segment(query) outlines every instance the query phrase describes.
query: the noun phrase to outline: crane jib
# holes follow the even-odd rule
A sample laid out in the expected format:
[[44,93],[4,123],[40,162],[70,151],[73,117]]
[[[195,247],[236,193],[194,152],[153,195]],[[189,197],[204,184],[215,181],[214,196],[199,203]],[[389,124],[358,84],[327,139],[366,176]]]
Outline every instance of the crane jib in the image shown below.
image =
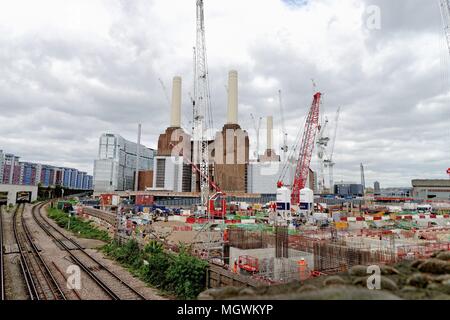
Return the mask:
[[309,171],[314,145],[315,137],[317,133],[319,122],[321,92],[316,92],[313,97],[313,101],[306,121],[300,148],[298,161],[296,168],[295,177],[292,186],[291,202],[294,206],[300,203],[300,191],[305,187]]

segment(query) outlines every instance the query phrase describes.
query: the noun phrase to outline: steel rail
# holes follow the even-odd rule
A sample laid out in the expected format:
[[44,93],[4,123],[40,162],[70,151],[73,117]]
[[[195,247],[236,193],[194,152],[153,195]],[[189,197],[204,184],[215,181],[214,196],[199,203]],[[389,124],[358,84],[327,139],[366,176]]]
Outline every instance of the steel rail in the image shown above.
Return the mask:
[[[39,209],[37,212],[33,212],[33,218],[41,228],[48,236],[52,238],[68,253],[75,263],[79,265],[112,299],[116,300],[120,300],[120,297],[103,281],[88,267],[76,256],[66,244],[63,240],[67,241],[74,245],[77,250],[83,254],[100,267],[100,269],[105,271],[117,281],[121,283],[125,287],[140,299],[145,300],[145,297],[138,292],[112,272],[106,267],[97,260],[87,253],[77,242],[70,238],[69,238],[52,225],[45,220],[47,219],[43,217],[40,211],[46,203],[39,204]],[[51,230],[55,232],[64,239],[62,240],[49,231]]]
[[[24,229],[25,235],[31,247],[37,262],[39,269],[45,280],[48,287],[52,293],[53,297],[57,300],[67,300],[67,299],[64,293],[50,269],[41,255],[38,248],[34,242],[30,231],[22,213],[21,217],[21,221],[23,229]],[[37,208],[36,204],[32,208],[32,212]]]
[[25,250],[22,246],[20,239],[21,239],[21,235],[20,235],[16,225],[17,215],[21,206],[23,211],[23,205],[18,204],[16,208],[13,215],[13,231],[15,240],[17,244],[17,247],[19,251],[20,259],[20,265],[21,269],[25,282],[29,296],[31,300],[39,300],[39,296],[37,288],[32,276],[30,267],[27,261]]

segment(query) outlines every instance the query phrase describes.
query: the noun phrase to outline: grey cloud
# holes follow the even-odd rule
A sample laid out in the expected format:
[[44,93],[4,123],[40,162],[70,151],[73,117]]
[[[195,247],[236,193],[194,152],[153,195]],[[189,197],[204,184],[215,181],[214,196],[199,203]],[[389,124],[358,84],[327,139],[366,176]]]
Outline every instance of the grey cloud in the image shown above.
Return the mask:
[[[209,61],[211,96],[215,128],[220,129],[226,120],[226,88],[228,69],[238,69],[240,85],[240,123],[250,134],[254,145],[254,132],[250,112],[257,116],[275,115],[275,126],[280,124],[277,90],[282,88],[286,122],[291,144],[301,128],[312,99],[312,77],[324,93],[324,108],[331,122],[338,106],[343,107],[335,152],[337,179],[359,181],[359,162],[366,163],[368,184],[377,179],[385,186],[408,186],[412,177],[441,177],[449,154],[449,103],[448,90],[443,88],[440,66],[432,63],[424,72],[416,67],[425,58],[417,51],[406,46],[409,40],[440,31],[440,17],[437,5],[421,0],[366,0],[361,4],[381,6],[382,30],[367,33],[363,42],[342,43],[343,52],[334,52],[332,48],[317,47],[339,63],[331,70],[323,70],[323,60],[299,56],[282,21],[278,24],[280,40],[258,38],[247,47],[251,63],[233,63],[229,61],[217,61],[213,55]],[[156,147],[158,136],[168,124],[168,104],[158,79],[162,77],[170,97],[172,75],[183,75],[183,124],[189,128],[192,112],[188,92],[192,92],[192,53],[188,48],[182,53],[164,28],[152,1],[119,1],[118,17],[112,25],[106,38],[91,38],[89,34],[72,35],[62,38],[51,34],[44,36],[27,34],[16,37],[0,37],[0,148],[20,155],[26,160],[78,165],[91,172],[99,135],[106,131],[116,132],[128,139],[135,139],[137,122],[143,122],[145,144]],[[276,80],[280,85],[267,89],[255,87],[252,83],[256,77]],[[368,73],[364,65],[379,58],[378,72]],[[68,71],[55,76],[54,63],[64,64]],[[192,21],[192,30],[178,30],[193,38],[194,26]],[[207,43],[214,36],[207,32]],[[330,28],[340,23],[336,19]],[[433,105],[433,112],[425,112]],[[304,5],[294,10],[304,10]]]

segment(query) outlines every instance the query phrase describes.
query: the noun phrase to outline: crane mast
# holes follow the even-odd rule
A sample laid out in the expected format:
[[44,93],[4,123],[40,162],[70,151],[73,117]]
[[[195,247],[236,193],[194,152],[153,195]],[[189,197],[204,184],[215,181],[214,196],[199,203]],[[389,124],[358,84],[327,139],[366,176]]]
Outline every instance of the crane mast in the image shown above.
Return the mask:
[[282,100],[282,94],[281,90],[278,91],[279,97],[280,114],[282,127],[283,140],[283,144],[281,148],[281,149],[283,152],[283,161],[286,161],[287,151],[288,153],[287,137],[287,133],[285,125],[284,113],[283,109]]
[[365,186],[365,179],[364,166],[362,162],[360,165],[360,169],[361,173],[360,171],[361,177],[361,184],[363,188],[363,192],[364,194]]
[[200,171],[199,176],[200,182],[201,204],[200,213],[208,215],[209,181],[209,162],[208,139],[208,125],[211,119],[207,119],[210,115],[209,85],[206,52],[204,14],[204,7],[203,0],[196,0],[196,32],[195,63],[195,81],[194,88],[195,94],[193,106],[194,106],[193,115],[194,128],[193,132],[194,148],[194,163],[198,163]]
[[328,157],[329,158],[324,160],[325,166],[328,167],[329,177],[329,181],[330,193],[333,193],[334,181],[334,174],[333,170],[335,164],[333,160],[334,150],[337,134],[338,124],[340,113],[340,106],[337,110],[334,122],[334,131],[331,143],[330,150]]
[[[449,54],[450,54],[450,0],[439,0],[440,8],[445,35]],[[446,173],[450,174],[448,169]]]
[[450,55],[450,1],[448,0],[439,0],[440,7],[442,19],[443,22],[446,39],[449,53]]
[[251,113],[250,115],[253,121],[253,123],[256,133],[257,136],[256,141],[256,149],[254,153],[254,157],[258,160],[258,155],[260,147],[260,131],[262,117],[259,117],[257,122],[253,114]]
[[326,117],[322,125],[320,123],[318,133],[319,135],[316,143],[317,145],[317,155],[319,163],[318,186],[318,192],[322,194],[324,192],[325,186],[324,170],[326,157],[326,150],[328,143],[330,139],[326,134],[326,129],[328,124],[328,120]]
[[292,185],[291,202],[292,205],[298,205],[300,202],[300,191],[305,187],[309,171],[315,139],[319,125],[319,121],[320,103],[322,94],[318,92],[314,94],[314,95],[312,104],[308,115],[306,121],[301,144],[299,156],[296,168],[294,180]]

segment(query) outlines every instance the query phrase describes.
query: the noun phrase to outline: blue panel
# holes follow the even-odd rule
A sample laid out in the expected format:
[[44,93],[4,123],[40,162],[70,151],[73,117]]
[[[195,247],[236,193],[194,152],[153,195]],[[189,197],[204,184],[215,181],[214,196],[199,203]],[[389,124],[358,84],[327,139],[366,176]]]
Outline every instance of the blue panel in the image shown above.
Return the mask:
[[299,205],[299,209],[302,210],[307,210],[311,209],[311,207],[309,203],[300,203]]
[[287,203],[277,202],[277,210],[290,210],[290,203]]

